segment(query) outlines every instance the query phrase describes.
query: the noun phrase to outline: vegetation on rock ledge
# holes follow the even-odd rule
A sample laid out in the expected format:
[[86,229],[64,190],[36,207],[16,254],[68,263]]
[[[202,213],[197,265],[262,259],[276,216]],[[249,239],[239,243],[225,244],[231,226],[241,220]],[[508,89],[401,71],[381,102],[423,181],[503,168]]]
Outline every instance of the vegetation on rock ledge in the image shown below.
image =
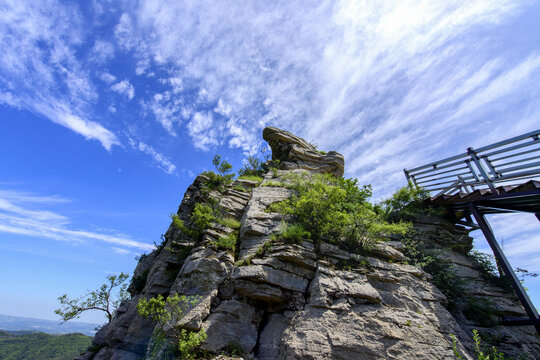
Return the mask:
[[357,251],[368,248],[376,242],[387,239],[391,234],[405,234],[411,225],[405,222],[391,223],[387,222],[384,217],[368,200],[372,194],[370,186],[358,187],[357,179],[338,178],[329,174],[314,174],[309,176],[291,175],[283,179],[295,192],[292,197],[283,201],[274,203],[269,207],[269,211],[278,212],[285,215],[292,215],[295,219],[295,224],[287,226],[277,237],[298,241],[302,239],[313,241],[317,244],[324,241],[341,246],[351,251]]

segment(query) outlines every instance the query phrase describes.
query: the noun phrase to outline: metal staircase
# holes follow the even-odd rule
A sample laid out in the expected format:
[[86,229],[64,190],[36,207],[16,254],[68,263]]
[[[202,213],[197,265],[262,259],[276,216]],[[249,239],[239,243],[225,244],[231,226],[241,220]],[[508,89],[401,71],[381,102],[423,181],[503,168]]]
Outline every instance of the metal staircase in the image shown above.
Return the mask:
[[540,317],[499,245],[484,214],[516,212],[534,213],[540,222],[540,129],[477,149],[470,148],[464,153],[418,167],[404,171],[408,181],[435,194],[429,201],[434,205],[447,207],[456,214],[460,224],[481,230],[492,250],[499,267],[512,286],[529,317],[525,318],[504,318],[501,325],[514,326],[533,325],[540,336]]

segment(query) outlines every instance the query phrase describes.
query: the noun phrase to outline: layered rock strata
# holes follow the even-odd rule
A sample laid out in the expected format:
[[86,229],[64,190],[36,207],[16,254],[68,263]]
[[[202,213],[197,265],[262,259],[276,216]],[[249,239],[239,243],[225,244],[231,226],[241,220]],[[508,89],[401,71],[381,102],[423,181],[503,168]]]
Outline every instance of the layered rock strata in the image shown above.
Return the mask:
[[[178,217],[187,223],[195,205],[209,196],[217,199],[227,215],[241,222],[235,253],[216,247],[215,241],[234,230],[216,224],[205,230],[201,242],[195,243],[172,224],[166,233],[164,246],[141,259],[135,270],[130,290],[132,298],[121,305],[111,323],[100,330],[83,359],[145,359],[155,325],[136,314],[135,306],[140,298],[178,293],[199,296],[199,303],[190,310],[178,325],[193,330],[205,329],[208,336],[202,347],[213,354],[227,353],[231,346],[241,349],[246,359],[454,359],[450,334],[457,335],[460,350],[466,359],[473,359],[471,329],[477,329],[496,338],[499,348],[511,355],[534,359],[540,352],[540,340],[532,327],[506,328],[477,323],[458,311],[452,313],[447,310],[447,299],[433,283],[429,274],[409,264],[400,241],[389,241],[362,255],[347,252],[331,244],[323,243],[315,249],[313,243],[288,244],[277,241],[270,243],[272,234],[278,231],[284,220],[282,214],[267,212],[268,205],[292,196],[292,190],[277,186],[290,172],[322,172],[341,176],[343,172],[343,157],[335,152],[320,154],[309,143],[287,132],[274,128],[266,128],[263,136],[271,145],[274,159],[280,159],[281,170],[268,172],[261,183],[238,180],[221,193],[205,191],[206,176],[199,176],[187,190],[178,211]],[[466,230],[441,218],[420,218],[415,224],[418,240],[442,251],[443,256],[455,265],[458,276],[467,280],[466,296],[494,304],[497,314],[522,315],[523,310],[512,294],[483,280],[474,261],[465,255],[473,243]]]

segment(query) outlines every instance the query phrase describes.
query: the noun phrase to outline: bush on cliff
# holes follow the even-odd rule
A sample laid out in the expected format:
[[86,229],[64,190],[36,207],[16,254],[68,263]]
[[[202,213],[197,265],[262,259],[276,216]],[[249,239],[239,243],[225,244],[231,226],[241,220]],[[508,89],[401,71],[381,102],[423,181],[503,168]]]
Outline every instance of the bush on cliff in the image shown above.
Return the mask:
[[[391,234],[405,234],[409,228],[409,224],[404,222],[389,224],[368,200],[372,194],[370,185],[359,188],[357,179],[338,178],[328,174],[314,174],[310,176],[291,175],[284,179],[296,193],[290,198],[272,205],[269,210],[296,217],[296,223],[302,227],[304,236],[308,239],[318,243],[322,241],[333,243],[346,248],[351,251],[356,251],[367,248],[374,243],[385,239]],[[298,230],[293,234],[297,236]]]
[[200,300],[197,296],[188,296],[175,294],[164,298],[161,294],[154,298],[144,299],[140,299],[136,307],[139,315],[157,323],[156,330],[153,337],[153,348],[151,352],[151,358],[157,357],[162,358],[160,352],[164,350],[163,347],[168,342],[172,342],[175,352],[179,354],[181,359],[195,359],[197,348],[207,337],[206,332],[202,329],[198,331],[192,331],[179,327],[177,323],[189,309],[197,305]]

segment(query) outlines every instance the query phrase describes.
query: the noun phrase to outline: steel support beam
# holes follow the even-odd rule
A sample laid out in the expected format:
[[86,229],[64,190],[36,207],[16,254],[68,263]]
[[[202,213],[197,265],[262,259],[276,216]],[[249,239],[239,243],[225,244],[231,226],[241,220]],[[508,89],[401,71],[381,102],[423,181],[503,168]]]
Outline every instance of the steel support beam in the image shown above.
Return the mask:
[[484,235],[493,252],[498,264],[502,269],[505,277],[507,278],[524,308],[531,322],[534,326],[538,334],[540,335],[540,325],[539,320],[540,318],[537,311],[520,282],[503,252],[498,243],[489,224],[482,213],[480,213],[476,205],[472,203],[469,203],[469,209]]

